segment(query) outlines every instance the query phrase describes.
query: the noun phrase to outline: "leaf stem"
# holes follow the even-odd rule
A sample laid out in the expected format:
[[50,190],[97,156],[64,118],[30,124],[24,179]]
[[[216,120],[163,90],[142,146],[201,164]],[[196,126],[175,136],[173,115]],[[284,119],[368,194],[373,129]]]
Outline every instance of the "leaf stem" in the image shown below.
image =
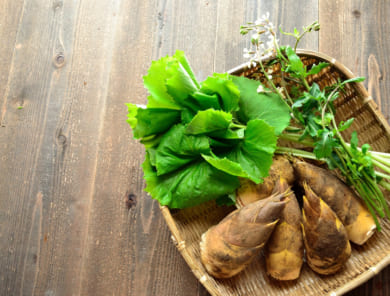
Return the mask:
[[277,147],[275,151],[275,153],[280,154],[288,154],[298,157],[300,157],[315,160],[317,160],[316,156],[311,152],[294,148],[286,147]]
[[390,168],[386,166],[380,162],[372,156],[372,160],[373,164],[379,168],[380,168],[385,171],[385,172],[390,173]]
[[310,140],[303,140],[299,139],[303,136],[301,134],[283,133],[280,136],[281,139],[287,140],[295,143],[299,143],[310,147],[314,147],[314,142]]

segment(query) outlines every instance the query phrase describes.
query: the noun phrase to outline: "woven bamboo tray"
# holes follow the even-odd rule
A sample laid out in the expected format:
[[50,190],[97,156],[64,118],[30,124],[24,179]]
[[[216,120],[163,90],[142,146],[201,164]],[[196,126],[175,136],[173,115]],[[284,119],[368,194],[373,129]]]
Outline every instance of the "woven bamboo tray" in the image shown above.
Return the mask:
[[[321,276],[315,273],[305,264],[302,269],[300,278],[292,282],[282,282],[273,280],[266,275],[264,258],[261,254],[240,274],[230,279],[224,280],[217,280],[207,274],[200,260],[200,251],[199,244],[202,233],[219,221],[235,208],[231,207],[219,207],[213,201],[196,207],[182,210],[171,210],[166,207],[161,207],[162,213],[172,233],[172,239],[194,274],[209,292],[213,296],[265,295],[269,296],[292,295],[302,296],[341,295],[363,283],[378,273],[390,263],[390,223],[386,220],[382,221],[382,231],[377,233],[363,246],[352,245],[352,254],[345,267],[335,275],[329,276]],[[346,92],[335,103],[337,110],[337,121],[344,120],[350,117],[355,117],[355,121],[349,130],[358,132],[360,143],[368,142],[375,151],[390,152],[390,128],[377,106],[364,87],[362,83],[347,84]],[[331,65],[324,69],[320,73],[309,78],[309,82],[315,81],[322,87],[333,84],[338,78],[347,79],[354,77],[351,71],[334,59],[323,54],[302,50],[297,52],[305,65],[309,67],[322,61],[327,62]],[[234,75],[244,75],[248,77],[261,79],[256,72],[256,68],[248,69],[243,65],[228,72]],[[348,140],[350,134],[346,133],[344,135]],[[278,71],[276,65],[274,71]],[[385,196],[389,201],[389,195]]]

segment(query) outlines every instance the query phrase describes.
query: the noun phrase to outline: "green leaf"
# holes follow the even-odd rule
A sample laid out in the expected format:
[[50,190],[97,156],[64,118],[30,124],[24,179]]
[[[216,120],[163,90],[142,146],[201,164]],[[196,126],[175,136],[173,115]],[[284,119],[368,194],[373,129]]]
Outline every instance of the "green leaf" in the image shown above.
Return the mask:
[[291,72],[295,73],[300,76],[305,76],[305,73],[306,71],[303,63],[299,57],[295,52],[290,46],[288,46],[285,48],[285,52],[287,56],[290,63],[290,64],[286,70],[286,72],[292,73]]
[[319,131],[319,139],[320,140],[315,143],[315,147],[313,151],[317,159],[327,158],[327,157],[331,156],[334,147],[338,146],[338,142],[333,138],[333,132],[326,129],[324,130]]
[[324,98],[324,94],[321,90],[318,84],[314,82],[311,86],[310,89],[309,94],[314,98],[318,100],[320,100],[320,99]]
[[319,130],[323,129],[322,128],[321,124],[316,123],[320,121],[319,117],[316,116],[312,114],[308,114],[310,115],[305,116],[304,121],[305,119],[305,133],[310,135],[313,139],[314,138],[318,135]]
[[198,90],[198,88],[194,82],[191,78],[191,76],[187,73],[185,68],[179,63],[173,63],[168,65],[167,69],[168,77],[165,82],[167,89],[168,93],[172,96],[177,103],[182,106],[187,106],[188,102],[187,100],[189,96]]
[[[324,114],[324,123],[327,125],[329,125],[332,120],[334,117],[333,113],[328,113],[328,112]],[[320,124],[323,122],[320,120],[319,124]]]
[[185,125],[179,124],[174,126],[167,132],[164,135],[161,139],[160,143],[156,150],[156,163],[157,175],[162,175],[173,171],[188,163],[200,158],[202,153],[210,153],[209,139],[205,136],[197,136],[187,135],[185,132]]
[[137,117],[136,119],[138,107],[134,104],[128,103],[124,104],[127,105],[128,109],[128,117],[127,121],[133,130],[136,127],[137,123]]
[[318,74],[320,71],[330,65],[328,64],[330,63],[323,62],[321,62],[317,65],[313,65],[311,69],[310,68],[310,72],[309,70],[306,75],[311,75]]
[[214,73],[213,76],[207,78],[201,85],[201,92],[209,95],[216,94],[219,96],[221,109],[225,111],[229,112],[238,110],[238,104],[240,96],[240,93],[237,87],[232,80],[232,76],[226,73],[221,74],[219,73]]
[[148,107],[153,108],[164,108],[169,109],[180,110],[180,105],[168,94],[165,82],[167,78],[166,65],[168,57],[160,59],[159,61],[152,61],[151,65],[148,71],[148,74],[143,77],[144,85],[148,90],[151,95],[148,98]]
[[371,148],[371,146],[367,143],[366,143],[362,145],[361,150],[362,148],[362,152],[365,156],[367,153]]
[[344,169],[343,162],[335,151],[332,151],[331,155],[325,159],[327,163],[329,169],[333,170],[339,168],[344,175],[346,173]]
[[229,159],[240,164],[242,168],[251,180],[258,183],[265,177],[268,175],[269,169],[272,163],[272,158],[274,154],[276,147],[277,138],[272,127],[263,120],[255,119],[248,122],[244,140],[225,156]]
[[[135,115],[131,117],[132,123],[134,127],[133,129],[134,137],[137,139],[152,135],[157,134],[164,132],[180,120],[180,111],[169,109],[156,109],[150,108],[144,109],[139,107]],[[131,106],[133,114],[134,114],[134,108]]]
[[206,155],[202,154],[202,157],[211,165],[216,168],[229,174],[234,176],[243,177],[247,178],[248,176],[242,168],[240,164],[236,162],[232,161],[225,157],[226,158],[219,158],[213,154],[214,155]]
[[290,124],[290,112],[289,108],[280,96],[274,93],[257,93],[257,89],[259,85],[259,82],[245,77],[233,77],[233,81],[237,85],[241,95],[239,105],[239,110],[237,113],[238,118],[241,122],[246,123],[251,120],[256,119],[262,119],[274,128],[275,133],[278,135]]
[[226,131],[229,127],[232,120],[232,114],[222,111],[210,109],[203,111],[199,111],[188,125],[186,131],[188,134],[197,135],[202,134],[206,134],[218,131]]
[[355,77],[350,79],[344,80],[341,84],[341,86],[346,84],[349,83],[356,82],[354,83],[363,82],[365,79],[365,77]]
[[352,149],[357,150],[358,144],[358,138],[357,133],[355,130],[353,133],[352,131],[350,143]]
[[167,56],[162,58],[157,61],[153,61],[148,71],[148,74],[143,77],[145,86],[151,94],[148,98],[148,107],[153,108],[159,108],[179,110],[186,102],[185,100],[188,96],[199,88],[199,84],[196,80],[187,60],[182,51],[178,51],[172,56]]
[[151,165],[154,167],[155,167],[156,163],[156,149],[154,148],[149,148],[145,150],[147,156]]
[[184,53],[184,51],[176,50],[176,51],[173,57],[177,59],[186,71],[193,81],[193,82],[198,89],[200,86],[190,65]]
[[158,177],[155,169],[151,164],[147,153],[143,165],[144,177],[147,185],[145,189],[150,194],[152,198],[157,200],[163,205],[173,208],[184,208],[194,206],[210,200],[214,200],[221,197],[232,193],[239,185],[238,177],[227,174],[215,168],[205,161],[201,160],[197,162],[192,162],[171,173],[159,176]]
[[146,148],[157,147],[160,142],[161,138],[163,134],[161,133],[162,134],[157,134],[149,136],[143,137],[140,141],[144,146]]
[[228,150],[235,146],[239,143],[239,139],[243,138],[243,136],[242,136],[238,139],[233,139],[215,138],[210,138],[210,145],[212,148],[216,148],[218,150]]
[[352,124],[354,120],[354,118],[351,118],[346,121],[347,122],[341,121],[338,128],[338,129],[340,132],[345,130],[349,128]]
[[221,110],[222,109],[219,102],[219,98],[217,94],[208,95],[201,92],[195,92],[192,96],[194,100],[195,101],[196,101],[199,107],[199,110],[204,110],[212,108],[213,109],[217,110]]
[[196,112],[189,108],[186,108],[186,107],[182,109],[181,115],[181,119],[182,123],[187,124],[193,119],[196,113]]

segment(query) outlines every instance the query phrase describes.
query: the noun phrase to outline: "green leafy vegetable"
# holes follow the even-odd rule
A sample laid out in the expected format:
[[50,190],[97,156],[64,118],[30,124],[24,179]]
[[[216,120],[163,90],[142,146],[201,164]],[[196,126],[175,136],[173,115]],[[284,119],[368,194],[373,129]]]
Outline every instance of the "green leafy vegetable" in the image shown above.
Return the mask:
[[185,134],[185,125],[179,124],[170,129],[161,139],[160,143],[156,149],[156,167],[158,176],[169,173],[194,160],[199,159],[202,153],[210,153],[210,147],[208,139],[206,136],[201,136],[197,137]]
[[210,200],[214,200],[231,193],[239,186],[239,182],[238,177],[233,176],[215,168],[205,161],[199,161],[190,163],[171,173],[158,176],[154,168],[150,163],[149,158],[147,153],[143,166],[144,175],[147,185],[145,189],[153,198],[159,201],[161,205],[165,205],[171,208],[184,208],[194,206]]
[[168,109],[157,109],[151,108],[145,109],[139,108],[135,109],[137,106],[129,104],[128,105],[131,110],[128,121],[130,122],[134,132],[134,137],[138,139],[148,136],[164,132],[180,120],[180,112],[176,110]]
[[248,178],[258,183],[267,176],[276,147],[277,137],[288,124],[290,119],[289,108],[277,94],[257,94],[258,83],[248,79],[232,77],[228,74],[215,73],[199,85],[183,53],[178,51],[171,57],[165,57],[153,63],[144,79],[145,86],[150,92],[149,101],[146,109],[140,108],[132,104],[128,104],[128,122],[132,128],[135,138],[140,139],[146,150],[145,160],[143,166],[144,176],[147,185],[145,190],[163,205],[173,208],[181,208],[193,206],[209,200],[231,203],[234,198],[234,191],[239,185],[238,178]]
[[255,119],[248,122],[244,140],[237,147],[227,154],[227,158],[239,163],[250,179],[256,183],[261,182],[262,178],[268,176],[268,172],[272,162],[272,158],[276,148],[277,138],[272,127],[268,125],[264,120]]
[[219,131],[226,131],[229,127],[232,121],[233,114],[222,111],[211,109],[207,109],[209,110],[199,111],[188,125],[186,129],[187,133],[195,135],[202,134],[207,134]]
[[230,112],[238,110],[238,104],[240,96],[240,92],[235,84],[234,84],[230,75],[226,73],[222,74],[218,73],[214,73],[213,76],[209,77],[202,83],[201,87],[201,91],[207,94],[212,94],[217,93],[220,99],[220,103],[222,110],[227,111],[225,112]]
[[239,120],[245,123],[253,119],[262,119],[274,128],[275,133],[278,135],[289,125],[290,119],[289,108],[280,96],[274,93],[257,93],[257,89],[259,85],[259,82],[243,77],[234,77],[233,80],[238,87],[241,95],[239,103],[240,110],[237,113]]
[[241,177],[247,178],[248,176],[239,163],[232,161],[225,157],[223,158],[219,158],[214,155],[212,156],[202,154],[202,156],[208,163],[214,167],[231,175]]

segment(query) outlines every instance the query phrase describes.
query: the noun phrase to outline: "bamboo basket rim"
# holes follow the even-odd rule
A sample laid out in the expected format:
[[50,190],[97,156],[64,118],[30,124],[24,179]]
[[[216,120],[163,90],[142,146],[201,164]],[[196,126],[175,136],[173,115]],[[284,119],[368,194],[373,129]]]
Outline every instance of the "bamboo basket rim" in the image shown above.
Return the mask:
[[[192,256],[186,248],[185,243],[168,207],[160,205],[160,209],[165,220],[172,234],[171,238],[186,262],[195,276],[212,296],[213,292],[207,284],[205,286],[205,280],[204,271],[198,269],[192,262]],[[365,271],[358,275],[347,283],[329,292],[329,296],[339,296],[344,294],[364,283],[379,273],[390,264],[390,253],[376,264],[370,267]],[[333,58],[323,53],[315,51],[302,49],[298,49],[297,54],[302,57],[306,57],[318,59],[328,63],[335,68],[348,79],[356,77],[351,70],[346,67],[345,65]],[[373,99],[369,94],[362,82],[354,82],[363,103],[368,105],[377,119],[390,138],[390,126]],[[242,73],[245,71],[249,70],[246,62],[227,71],[226,72],[232,75]],[[272,59],[272,57],[267,59]]]

